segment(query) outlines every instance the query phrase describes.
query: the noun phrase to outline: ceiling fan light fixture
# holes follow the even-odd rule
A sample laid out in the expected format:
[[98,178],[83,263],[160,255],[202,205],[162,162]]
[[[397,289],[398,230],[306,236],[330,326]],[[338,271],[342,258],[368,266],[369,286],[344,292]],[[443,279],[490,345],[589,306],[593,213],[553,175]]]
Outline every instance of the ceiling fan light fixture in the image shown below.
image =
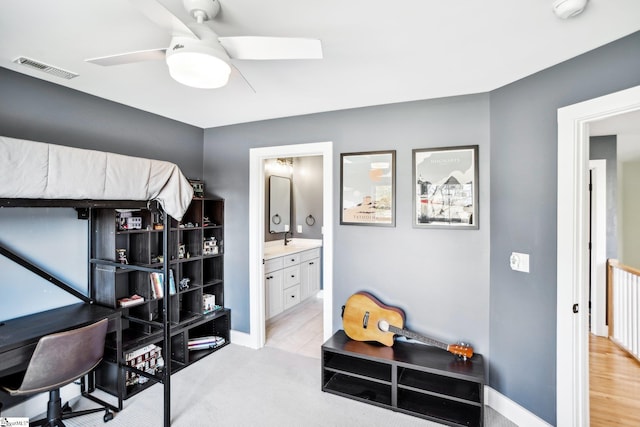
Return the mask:
[[229,79],[231,68],[226,57],[223,53],[219,52],[213,47],[198,42],[198,40],[175,40],[166,53],[166,62],[168,66],[170,75],[173,79],[184,85],[196,88],[211,89],[218,88],[226,85]]

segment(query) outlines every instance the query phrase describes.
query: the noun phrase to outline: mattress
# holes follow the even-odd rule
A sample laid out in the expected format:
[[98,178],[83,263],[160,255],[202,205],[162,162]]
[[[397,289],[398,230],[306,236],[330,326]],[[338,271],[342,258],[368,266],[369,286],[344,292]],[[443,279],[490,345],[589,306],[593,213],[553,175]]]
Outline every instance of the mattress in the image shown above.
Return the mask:
[[159,202],[165,212],[177,220],[181,220],[193,197],[193,190],[188,180],[176,165],[169,162],[51,144],[0,136],[0,198],[84,200],[154,200]]

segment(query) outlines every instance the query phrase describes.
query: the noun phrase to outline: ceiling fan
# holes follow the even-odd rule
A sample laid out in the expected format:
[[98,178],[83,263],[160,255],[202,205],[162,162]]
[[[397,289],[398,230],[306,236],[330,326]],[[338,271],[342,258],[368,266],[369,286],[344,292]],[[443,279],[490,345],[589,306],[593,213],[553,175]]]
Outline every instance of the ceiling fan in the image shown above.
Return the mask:
[[165,58],[170,76],[175,80],[185,85],[198,88],[220,88],[228,83],[232,65],[231,59],[248,60],[315,59],[323,58],[320,40],[308,38],[259,37],[255,36],[219,37],[206,22],[212,20],[220,10],[219,0],[183,0],[183,5],[194,21],[187,24],[183,22],[156,0],[129,0],[136,6],[153,22],[170,32],[172,37],[169,47],[125,53],[89,59],[85,61],[104,66],[110,66]]

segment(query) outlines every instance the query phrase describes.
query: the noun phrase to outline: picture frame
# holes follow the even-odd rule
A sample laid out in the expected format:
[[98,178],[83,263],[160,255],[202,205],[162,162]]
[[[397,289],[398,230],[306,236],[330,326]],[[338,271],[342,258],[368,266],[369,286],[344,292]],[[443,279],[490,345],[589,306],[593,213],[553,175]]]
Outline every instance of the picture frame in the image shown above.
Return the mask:
[[396,153],[395,149],[387,151],[376,151],[353,153],[341,153],[340,174],[341,179],[340,196],[340,225],[359,225],[395,227],[395,181],[396,167],[395,163]]
[[414,149],[412,165],[413,199],[413,228],[479,229],[479,192],[478,145],[468,145],[437,148]]

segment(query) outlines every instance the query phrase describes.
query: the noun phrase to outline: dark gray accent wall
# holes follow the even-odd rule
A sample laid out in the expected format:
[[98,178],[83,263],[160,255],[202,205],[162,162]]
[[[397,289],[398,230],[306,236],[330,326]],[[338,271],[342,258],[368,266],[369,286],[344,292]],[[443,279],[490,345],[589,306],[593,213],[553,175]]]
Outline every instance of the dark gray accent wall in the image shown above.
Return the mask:
[[[491,248],[490,383],[491,387],[550,423],[556,423],[556,310],[557,170],[564,165],[557,165],[557,108],[569,105],[640,84],[640,32],[627,37],[494,91],[490,93],[491,118]],[[509,255],[513,251],[531,254],[529,274],[512,271],[509,266]]]
[[[203,130],[198,128],[125,106],[4,69],[0,67],[0,135],[87,149],[113,152],[121,154],[170,161],[177,164],[189,178],[202,178],[202,159]],[[0,242],[44,268],[82,292],[87,291],[87,221],[78,220],[74,209],[0,209]],[[7,319],[73,303],[76,299],[6,259],[0,259],[1,274],[0,281],[0,319]]]
[[203,129],[152,114],[11,71],[0,67],[0,135],[86,149],[112,152],[121,154],[175,162],[188,178],[202,178],[202,149]]
[[[321,156],[296,157],[293,172],[293,210],[294,238],[318,239],[322,239],[322,235],[321,231],[323,223],[323,183],[322,179],[323,165],[323,160]],[[307,222],[307,218],[310,214],[315,222],[311,226]],[[297,227],[302,226],[302,232],[298,234]]]
[[[447,341],[465,340],[473,344],[478,352],[487,353],[489,340],[488,328],[489,202],[489,115],[488,95],[472,95],[452,98],[414,102],[303,116],[205,130],[204,157],[205,179],[210,190],[226,199],[225,256],[225,302],[232,308],[232,329],[249,332],[249,148],[316,142],[333,141],[333,159],[334,185],[332,189],[334,208],[334,329],[341,328],[340,308],[351,294],[360,290],[370,290],[385,303],[405,309],[409,329]],[[450,230],[416,229],[412,227],[412,149],[479,144],[480,178],[480,230]],[[396,228],[339,225],[340,153],[396,149]]]
[[606,258],[617,259],[618,244],[617,233],[617,188],[618,184],[617,173],[617,135],[602,136],[590,137],[590,160],[602,159],[606,160],[606,236],[607,240],[606,247]]

